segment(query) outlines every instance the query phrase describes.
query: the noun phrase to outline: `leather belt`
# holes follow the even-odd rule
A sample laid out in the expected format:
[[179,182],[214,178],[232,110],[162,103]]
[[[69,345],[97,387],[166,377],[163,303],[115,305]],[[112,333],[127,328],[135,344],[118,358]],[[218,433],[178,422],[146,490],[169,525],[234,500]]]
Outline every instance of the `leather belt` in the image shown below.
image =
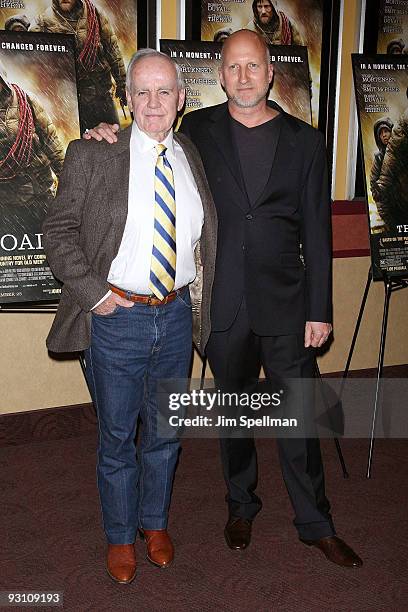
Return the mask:
[[123,290],[113,285],[109,284],[110,290],[120,296],[126,299],[136,303],[142,303],[147,305],[156,306],[161,306],[174,301],[178,294],[183,291],[187,287],[183,287],[177,290],[171,292],[162,300],[153,295],[148,295],[138,294],[128,291]]

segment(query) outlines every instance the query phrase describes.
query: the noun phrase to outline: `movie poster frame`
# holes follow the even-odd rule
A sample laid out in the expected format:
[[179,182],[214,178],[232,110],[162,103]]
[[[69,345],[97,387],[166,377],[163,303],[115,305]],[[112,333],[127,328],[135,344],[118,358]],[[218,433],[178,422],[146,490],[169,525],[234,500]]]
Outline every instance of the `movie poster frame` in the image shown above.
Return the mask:
[[[149,47],[156,48],[157,26],[157,1],[141,0],[134,0],[136,7],[137,23],[135,24],[137,45],[138,48]],[[0,303],[0,313],[15,312],[29,313],[32,312],[55,313],[59,302],[59,297],[56,297],[51,300],[38,300],[18,302],[19,301]]]
[[156,48],[157,32],[158,0],[153,1],[145,0],[135,0],[137,3],[136,11],[137,17],[137,28],[136,32],[138,49],[145,48]]
[[[381,280],[385,282],[391,279],[399,282],[401,279],[408,280],[408,270],[397,271],[381,269],[376,260],[381,258],[380,253],[373,252],[379,247],[375,243],[371,226],[369,204],[369,185],[365,171],[366,163],[366,153],[362,136],[362,127],[361,108],[358,107],[357,92],[357,78],[354,66],[357,62],[364,61],[368,63],[381,62],[384,58],[391,57],[384,54],[365,54],[354,53],[351,55],[354,89],[354,94],[356,102],[359,135],[358,142],[362,165],[364,172],[365,203],[367,218],[367,224],[370,247],[370,255],[371,265],[370,270],[371,278],[374,282]],[[386,234],[386,238],[394,237],[391,231],[391,236]]]
[[[319,107],[318,128],[325,136],[329,163],[329,176],[331,176],[333,161],[335,134],[335,109],[339,35],[339,31],[341,8],[341,0],[324,0],[323,5],[323,17],[321,63]],[[201,3],[196,0],[181,0],[185,6],[185,40],[201,40]]]
[[[336,39],[336,31],[338,32],[341,0],[328,0],[323,3],[322,51],[321,68],[320,94],[319,107],[319,129],[324,132],[329,122],[328,104],[331,97],[329,93],[332,86],[333,78],[335,84],[335,75],[337,63],[338,37]],[[201,3],[196,0],[185,0],[185,39],[198,41],[201,37]]]
[[[364,38],[363,47],[361,53],[368,55],[377,53],[380,22],[381,6],[381,0],[371,0],[365,4]],[[361,156],[362,144],[357,147],[356,165],[355,192],[355,197],[365,197],[364,191],[365,191],[364,177],[363,162]]]

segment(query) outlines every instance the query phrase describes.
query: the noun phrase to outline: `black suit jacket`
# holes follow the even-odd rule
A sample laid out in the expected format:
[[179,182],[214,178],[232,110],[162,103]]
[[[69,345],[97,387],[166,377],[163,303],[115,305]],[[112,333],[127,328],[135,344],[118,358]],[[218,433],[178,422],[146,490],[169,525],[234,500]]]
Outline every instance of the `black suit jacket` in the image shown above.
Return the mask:
[[[180,129],[194,142],[200,152],[217,210],[218,220],[218,237],[216,267],[211,306],[211,327],[213,331],[226,330],[232,324],[244,294],[252,329],[259,335],[282,335],[304,332],[305,321],[331,322],[331,250],[330,207],[325,146],[323,136],[309,125],[285,113],[275,103],[270,105],[282,112],[277,139],[264,154],[271,156],[271,172],[264,191],[252,207],[248,199],[241,174],[239,160],[232,139],[228,109],[226,103],[193,112],[185,116]],[[300,257],[300,245],[302,243],[303,263]]]

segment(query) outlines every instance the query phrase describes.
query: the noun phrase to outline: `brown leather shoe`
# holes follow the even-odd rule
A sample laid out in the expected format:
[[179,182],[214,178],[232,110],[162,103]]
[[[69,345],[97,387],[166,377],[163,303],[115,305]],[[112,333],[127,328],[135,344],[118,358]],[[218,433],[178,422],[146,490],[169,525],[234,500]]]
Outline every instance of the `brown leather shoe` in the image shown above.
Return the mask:
[[234,550],[242,550],[248,547],[250,543],[252,522],[250,520],[239,517],[230,517],[225,527],[224,534],[227,545]]
[[143,537],[147,545],[147,551],[146,558],[153,564],[162,568],[168,567],[172,562],[174,558],[174,546],[166,530],[154,530],[140,529],[141,536]]
[[107,563],[107,574],[115,581],[122,584],[127,584],[132,582],[136,574],[136,558],[133,544],[120,545],[108,544]]
[[305,540],[300,537],[300,541],[309,546],[313,546],[321,550],[328,560],[338,565],[345,567],[353,567],[355,568],[363,566],[363,561],[343,540],[336,536],[330,536],[315,540]]

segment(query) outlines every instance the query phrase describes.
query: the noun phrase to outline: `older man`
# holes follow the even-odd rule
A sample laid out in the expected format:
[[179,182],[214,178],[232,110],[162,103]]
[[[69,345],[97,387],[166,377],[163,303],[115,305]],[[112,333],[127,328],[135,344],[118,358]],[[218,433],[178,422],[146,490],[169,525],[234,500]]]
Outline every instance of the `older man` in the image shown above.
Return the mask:
[[[51,269],[63,283],[61,302],[46,345],[53,351],[86,351],[87,370],[99,419],[98,480],[104,527],[108,541],[107,571],[114,580],[125,584],[134,579],[136,568],[134,543],[138,528],[147,542],[147,558],[158,566],[165,567],[173,560],[173,546],[166,529],[172,484],[179,447],[178,440],[160,438],[157,431],[157,408],[156,387],[158,379],[187,378],[191,356],[192,316],[189,286],[196,278],[196,286],[205,288],[202,295],[195,291],[197,309],[195,341],[198,347],[204,348],[209,335],[209,288],[212,283],[216,237],[216,215],[200,159],[194,147],[186,137],[173,135],[172,127],[178,111],[183,106],[185,93],[174,63],[167,56],[152,50],[141,50],[133,56],[127,71],[127,100],[134,117],[133,125],[121,132],[115,145],[74,141],[68,148],[56,200],[44,225],[44,243]],[[139,416],[142,422],[139,448],[134,447]]]
[[[284,112],[278,105],[267,100],[273,69],[265,40],[260,34],[243,29],[231,35],[223,44],[220,79],[228,99],[226,103],[192,112],[184,117],[181,129],[196,145],[201,155],[219,218],[216,265],[211,304],[211,334],[206,350],[212,371],[221,390],[250,393],[262,365],[268,379],[276,383],[313,378],[315,369],[315,349],[325,343],[332,330],[330,212],[326,154],[323,137],[317,130]],[[320,550],[331,562],[348,567],[359,567],[363,562],[350,547],[336,535],[324,484],[324,475],[319,442],[313,435],[313,403],[307,382],[302,382],[295,407],[308,437],[281,438],[277,439],[282,473],[295,514],[294,523],[301,541]],[[256,492],[258,476],[256,447],[253,438],[234,436],[221,440],[221,456],[226,484],[229,515],[224,534],[228,546],[238,551],[250,545],[252,522],[263,505]],[[90,135],[115,142],[114,126],[102,125]]]

